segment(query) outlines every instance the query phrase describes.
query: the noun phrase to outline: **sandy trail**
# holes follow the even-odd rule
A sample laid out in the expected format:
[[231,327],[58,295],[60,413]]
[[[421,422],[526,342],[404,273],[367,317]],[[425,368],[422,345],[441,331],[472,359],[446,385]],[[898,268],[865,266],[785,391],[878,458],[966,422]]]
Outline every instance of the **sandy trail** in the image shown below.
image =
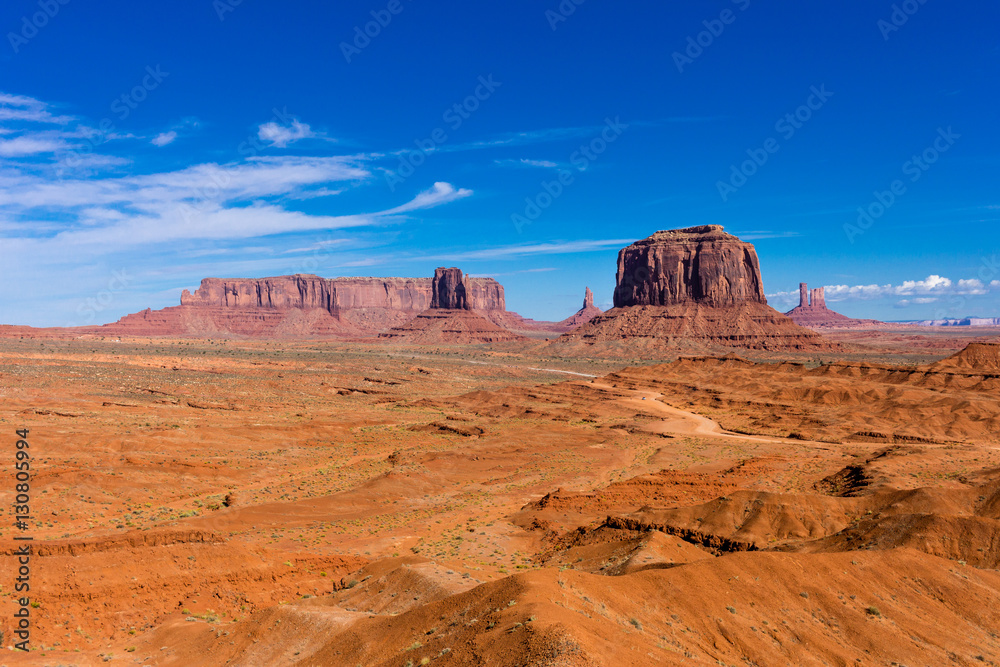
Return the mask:
[[593,382],[588,386],[611,391],[626,391],[632,394],[632,398],[619,399],[620,401],[665,416],[660,424],[653,426],[650,430],[657,433],[704,436],[758,442],[786,444],[799,446],[806,445],[830,451],[829,443],[813,441],[749,435],[726,431],[720,424],[709,418],[670,406],[660,400],[665,395],[657,392],[624,389],[601,383]]

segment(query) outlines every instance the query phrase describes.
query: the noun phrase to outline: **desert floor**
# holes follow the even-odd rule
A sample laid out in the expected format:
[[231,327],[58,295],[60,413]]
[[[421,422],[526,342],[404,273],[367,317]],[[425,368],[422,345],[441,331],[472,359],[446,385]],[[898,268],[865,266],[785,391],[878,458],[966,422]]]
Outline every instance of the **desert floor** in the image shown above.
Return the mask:
[[823,357],[732,352],[742,357],[665,359],[553,358],[537,346],[409,347],[357,342],[0,337],[0,432],[4,439],[0,548],[10,555],[21,545],[13,540],[15,429],[28,428],[32,463],[31,654],[13,653],[16,558],[0,560],[2,664],[51,665],[519,665],[979,665],[1000,663],[1000,372],[990,359],[935,363],[986,333],[852,332],[831,333],[846,349]]

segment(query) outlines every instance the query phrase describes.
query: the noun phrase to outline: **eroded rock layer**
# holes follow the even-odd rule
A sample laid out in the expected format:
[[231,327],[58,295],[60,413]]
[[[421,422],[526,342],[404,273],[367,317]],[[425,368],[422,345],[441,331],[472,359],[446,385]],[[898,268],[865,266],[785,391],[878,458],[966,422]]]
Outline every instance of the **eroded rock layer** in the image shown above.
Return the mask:
[[796,325],[793,321],[764,304],[750,302],[723,308],[694,304],[666,306],[637,306],[611,309],[560,338],[562,344],[575,344],[585,346],[604,346],[618,342],[627,343],[624,347],[639,352],[651,352],[664,349],[675,349],[693,351],[707,351],[719,346],[764,350],[810,350],[829,349],[835,346],[814,332]]
[[420,344],[469,344],[523,341],[525,338],[489,320],[476,312],[463,309],[429,309],[407,322],[386,332],[380,334],[380,338],[393,342]]

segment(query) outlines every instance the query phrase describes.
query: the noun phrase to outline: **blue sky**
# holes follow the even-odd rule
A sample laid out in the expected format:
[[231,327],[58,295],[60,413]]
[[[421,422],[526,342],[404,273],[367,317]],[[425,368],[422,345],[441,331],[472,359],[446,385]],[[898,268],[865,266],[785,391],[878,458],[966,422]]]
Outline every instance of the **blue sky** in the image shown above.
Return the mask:
[[771,305],[787,311],[801,281],[828,286],[828,302],[846,315],[894,320],[1000,314],[1000,131],[997,126],[1000,5],[965,1],[815,3],[732,0],[687,3],[511,0],[504,3],[345,0],[337,3],[210,0],[164,3],[10,0],[0,10],[0,241],[3,245],[1,323],[43,325],[105,323],[133,311],[178,304],[180,292],[208,276],[251,277],[307,272],[328,276],[429,276],[438,265],[457,265],[470,274],[495,276],[506,286],[508,308],[537,319],[563,319],[578,308],[587,285],[600,306],[610,307],[617,249],[661,229],[715,223],[756,244]]

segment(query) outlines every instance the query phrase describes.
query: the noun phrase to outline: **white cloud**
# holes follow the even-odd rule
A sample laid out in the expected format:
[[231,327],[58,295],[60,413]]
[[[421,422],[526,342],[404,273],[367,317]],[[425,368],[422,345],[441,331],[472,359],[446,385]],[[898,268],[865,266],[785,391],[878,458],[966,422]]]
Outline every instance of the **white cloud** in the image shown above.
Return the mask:
[[154,146],[161,147],[168,145],[176,140],[178,136],[177,131],[170,131],[159,134],[150,141]]
[[958,288],[964,292],[962,293],[977,295],[986,294],[988,291],[983,283],[978,279],[970,279],[966,280],[958,280]]
[[900,294],[917,293],[923,293],[937,289],[942,289],[951,287],[952,281],[946,278],[936,275],[930,275],[925,280],[919,281],[905,281],[896,289],[896,293]]
[[258,135],[261,140],[267,142],[272,146],[282,148],[286,147],[290,144],[302,139],[311,138],[316,136],[308,124],[305,124],[293,118],[291,125],[281,125],[276,122],[270,122],[260,125],[258,131]]
[[[333,183],[366,180],[372,173],[352,158],[281,157],[253,158],[244,163],[195,165],[178,171],[122,177],[51,179],[31,173],[0,172],[0,212],[13,221],[37,218],[40,214],[60,221],[45,229],[45,239],[38,239],[38,227],[21,239],[8,235],[3,242],[26,241],[50,244],[53,248],[76,249],[86,245],[88,252],[103,253],[141,245],[205,239],[246,239],[285,233],[382,224],[387,217],[434,207],[472,195],[471,191],[440,182],[407,203],[382,211],[357,215],[312,215],[287,209],[279,202],[309,197],[332,196],[337,191],[326,187]],[[7,230],[24,230],[14,223],[5,226]]]
[[473,195],[473,191],[465,189],[457,189],[449,183],[437,182],[432,188],[417,195],[412,201],[384,212],[385,215],[399,214],[409,212],[414,210],[431,208]]

